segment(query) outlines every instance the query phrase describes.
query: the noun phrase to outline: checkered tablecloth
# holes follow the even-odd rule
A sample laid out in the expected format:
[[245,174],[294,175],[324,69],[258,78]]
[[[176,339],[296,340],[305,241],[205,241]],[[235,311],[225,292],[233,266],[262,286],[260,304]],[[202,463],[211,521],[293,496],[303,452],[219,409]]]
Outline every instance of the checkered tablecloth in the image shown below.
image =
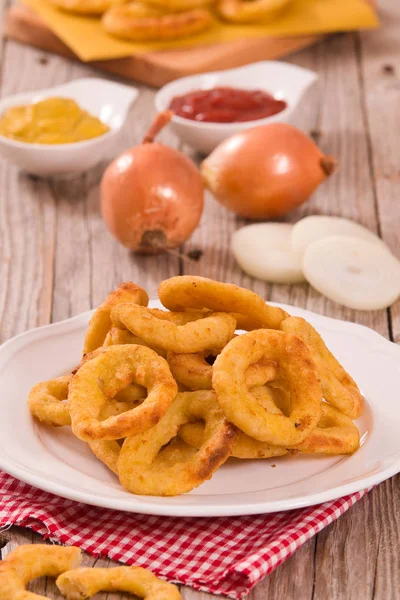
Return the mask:
[[225,595],[235,599],[243,598],[257,583],[290,556],[297,549],[313,536],[339,517],[361,498],[367,491],[359,492],[343,498],[316,506],[292,511],[264,515],[215,518],[183,518],[140,515],[88,506],[58,497],[27,485],[0,471],[0,528],[15,524],[29,528],[52,540],[69,545],[75,545],[95,556],[104,556],[128,564],[134,564],[149,568],[157,575],[170,581],[180,583],[207,592]]

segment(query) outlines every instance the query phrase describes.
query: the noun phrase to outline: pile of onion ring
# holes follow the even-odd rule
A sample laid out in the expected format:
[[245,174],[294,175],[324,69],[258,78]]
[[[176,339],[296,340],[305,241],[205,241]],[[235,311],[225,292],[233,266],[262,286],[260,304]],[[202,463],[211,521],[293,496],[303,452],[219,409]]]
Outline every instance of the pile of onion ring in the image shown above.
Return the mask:
[[301,453],[330,455],[351,454],[360,446],[360,434],[354,422],[362,413],[363,399],[356,383],[329,350],[316,330],[304,319],[291,316],[282,309],[266,304],[262,298],[250,290],[200,277],[180,276],[163,281],[159,287],[159,297],[166,310],[148,308],[148,294],[135,283],[126,282],[110,294],[92,316],[85,337],[82,356],[73,372],[57,379],[37,384],[31,390],[28,401],[31,412],[43,425],[55,427],[70,426],[75,436],[86,443],[95,456],[114,472],[126,489],[135,494],[170,496],[188,492],[212,477],[218,468],[231,457],[239,459],[265,459]]

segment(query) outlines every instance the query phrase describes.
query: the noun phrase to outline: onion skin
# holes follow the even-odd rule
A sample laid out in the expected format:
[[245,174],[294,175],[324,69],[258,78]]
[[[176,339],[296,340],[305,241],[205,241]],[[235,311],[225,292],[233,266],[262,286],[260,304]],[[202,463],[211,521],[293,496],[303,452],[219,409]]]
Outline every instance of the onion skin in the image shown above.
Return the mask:
[[204,183],[221,204],[241,216],[252,219],[266,219],[284,216],[308,200],[314,190],[335,170],[336,160],[329,156],[325,156],[315,143],[301,131],[287,124],[275,123],[250,129],[235,135],[221,143],[203,162],[200,168]]
[[138,253],[153,254],[175,248],[187,240],[199,223],[204,205],[204,188],[199,172],[191,160],[176,150],[158,143],[144,143],[125,152],[109,165],[104,174],[101,185],[101,210],[103,218],[112,235],[128,248]]

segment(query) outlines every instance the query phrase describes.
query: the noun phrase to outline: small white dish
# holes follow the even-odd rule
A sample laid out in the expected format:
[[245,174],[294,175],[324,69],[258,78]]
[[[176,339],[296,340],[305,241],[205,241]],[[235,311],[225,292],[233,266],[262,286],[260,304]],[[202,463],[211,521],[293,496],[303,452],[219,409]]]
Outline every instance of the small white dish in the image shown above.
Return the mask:
[[276,122],[289,122],[305,91],[319,78],[315,72],[288,63],[276,61],[262,61],[233,69],[190,76],[173,81],[160,89],[155,98],[156,109],[160,112],[168,108],[173,97],[182,95],[190,91],[210,89],[215,87],[224,86],[246,89],[258,89],[269,92],[276,98],[287,102],[287,108],[278,114],[266,118],[253,121],[230,123],[214,123],[198,122],[180,117],[175,115],[171,121],[171,126],[181,140],[200,152],[208,154],[220,143],[225,139],[241,131],[264,124]]
[[[398,400],[400,385],[400,348],[366,327],[325,317],[294,307],[282,305],[291,314],[304,317],[318,329],[331,349],[359,384],[366,400],[363,415],[357,422],[362,438],[361,448],[351,457],[299,455],[267,460],[240,461],[231,459],[216,472],[212,478],[190,493],[170,498],[132,495],[123,489],[114,475],[92,455],[86,444],[75,438],[68,427],[50,428],[42,426],[33,420],[27,407],[27,397],[30,389],[35,383],[67,373],[79,362],[84,334],[91,313],[85,313],[71,319],[24,333],[0,346],[0,468],[23,481],[46,491],[77,501],[108,508],[140,513],[188,517],[247,515],[287,510],[322,503],[372,486],[400,471],[400,410]],[[160,306],[156,301],[151,306]]]
[[84,78],[75,80],[65,84],[42,90],[28,92],[6,97],[0,100],[0,116],[12,106],[37,102],[51,96],[70,98],[76,101],[79,106],[98,118],[110,127],[110,131],[103,135],[93,139],[76,143],[51,145],[47,144],[34,144],[16,141],[0,135],[0,155],[29,173],[40,176],[55,176],[83,172],[94,166],[106,157],[111,152],[127,116],[130,107],[138,95],[138,90],[133,87],[112,82],[98,78]]

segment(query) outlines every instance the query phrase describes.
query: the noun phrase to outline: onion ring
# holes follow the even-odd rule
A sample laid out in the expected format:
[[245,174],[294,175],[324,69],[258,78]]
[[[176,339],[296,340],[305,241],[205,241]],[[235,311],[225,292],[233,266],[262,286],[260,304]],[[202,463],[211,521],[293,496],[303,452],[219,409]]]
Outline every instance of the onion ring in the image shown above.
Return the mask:
[[282,321],[289,316],[283,309],[267,305],[260,296],[248,290],[229,283],[224,283],[201,277],[187,276],[177,276],[164,281],[160,285],[158,291],[160,300],[165,307],[173,311],[192,309],[206,309],[218,312],[227,312],[235,314],[238,329],[248,330],[265,328],[278,329]]
[[318,370],[325,399],[342,413],[352,419],[356,419],[361,415],[363,404],[363,398],[359,389],[355,382],[333,355],[326,346],[322,338],[314,328],[304,319],[297,317],[290,317],[281,324],[282,331],[295,335],[302,339],[307,345]]
[[143,4],[155,7],[162,9],[166,12],[182,12],[190,10],[197,8],[201,8],[215,4],[215,0],[140,0]]
[[[121,484],[130,491],[137,494],[171,496],[190,491],[212,476],[219,466],[227,460],[238,435],[236,428],[227,421],[216,400],[215,394],[209,391],[179,393],[163,419],[153,429],[144,433],[128,437],[123,444],[117,465]],[[174,449],[172,462],[168,446],[160,450],[176,436],[181,425],[194,419],[201,419],[205,421],[205,435],[203,443],[198,451],[193,454]],[[176,462],[177,454],[184,459]]]
[[[231,456],[235,458],[244,459],[262,459],[282,456],[288,453],[287,449],[255,440],[245,434],[240,432],[232,450]],[[252,388],[252,392],[262,406],[271,413],[278,414],[282,414],[281,410],[277,407],[277,400],[281,400],[280,395],[280,391],[264,385]],[[187,444],[196,448],[200,447],[204,439],[204,423],[199,422],[187,423],[181,426],[178,433],[179,437]]]
[[67,403],[68,391],[71,376],[67,375],[56,379],[43,382],[35,385],[31,390],[28,397],[28,405],[31,412],[41,423],[51,426],[58,427],[70,425],[71,422]]
[[146,600],[180,600],[181,596],[177,587],[159,579],[149,571],[140,567],[132,566],[122,566],[110,568],[80,568],[64,573],[57,579],[56,584],[62,594],[69,600],[85,599],[91,597],[101,591],[110,592],[120,591],[129,593]]
[[[264,329],[241,335],[229,342],[214,363],[212,382],[219,402],[227,418],[246,434],[255,439],[279,446],[289,446],[301,443],[317,425],[321,414],[322,392],[316,368],[306,344],[298,337],[278,331]],[[263,358],[278,362],[278,374],[277,381],[284,380],[291,397],[291,411],[289,415],[272,414],[263,408],[245,384],[245,374],[250,364],[257,362]]]
[[38,600],[46,597],[32,593],[25,590],[26,585],[32,580],[44,576],[57,577],[62,573],[78,567],[81,562],[81,552],[79,548],[75,547],[65,547],[52,545],[38,544],[22,545],[10,553],[4,560],[0,561],[0,594],[1,600]]
[[246,0],[219,0],[216,8],[218,15],[227,21],[238,23],[251,23],[274,19],[292,0],[254,0],[250,1]]
[[93,15],[101,15],[113,5],[126,3],[128,0],[50,0],[51,3],[58,8],[66,12],[90,16]]
[[97,458],[111,470],[114,474],[118,476],[117,463],[121,448],[120,444],[114,440],[96,440],[87,443],[90,449]]
[[358,429],[351,419],[329,404],[323,402],[322,407],[322,415],[316,429],[301,443],[293,448],[305,453],[317,453],[331,455],[351,454],[355,452],[359,446],[360,442],[360,435]]
[[[121,328],[125,328],[141,338],[149,345],[181,353],[219,350],[225,346],[234,334],[237,321],[233,315],[225,313],[212,313],[209,317],[206,313],[201,319],[191,320],[182,325],[178,325],[169,319],[160,318],[154,310],[128,303],[116,306],[112,309],[111,318],[114,325]],[[190,313],[181,313],[183,319],[190,318]]]
[[125,282],[112,292],[108,296],[101,306],[96,310],[91,319],[85,336],[83,352],[84,355],[93,351],[102,346],[111,327],[111,319],[110,314],[113,307],[120,303],[132,302],[143,306],[147,306],[149,299],[148,295],[142,288],[131,282]]
[[[53,380],[49,380],[35,385],[31,390],[28,397],[28,405],[32,415],[40,421],[43,425],[56,427],[71,426],[71,420],[69,411],[68,396],[69,384],[72,377],[70,374]],[[102,406],[99,417],[100,421],[119,414],[134,407],[132,405],[141,403],[146,396],[146,389],[141,385],[131,384],[124,389]],[[87,361],[88,357],[94,357],[90,355],[86,355],[83,364]],[[79,368],[74,373],[78,372]]]
[[150,347],[158,354],[164,358],[167,356],[167,352],[161,348],[157,348],[149,346],[145,341],[131,333],[130,331],[125,329],[121,329],[117,327],[112,327],[108,333],[104,342],[103,347],[105,348],[112,345],[135,344]]
[[122,39],[142,41],[175,39],[192,35],[209,28],[212,24],[211,14],[207,10],[195,9],[177,13],[171,13],[158,7],[151,6],[135,1],[128,4],[112,6],[103,16],[102,23],[105,30],[110,34]]
[[[120,346],[111,346],[81,367],[70,383],[68,400],[73,433],[83,441],[118,439],[145,431],[158,423],[173,401],[177,393],[177,386],[164,359],[147,347],[135,345],[124,345]],[[148,395],[141,405],[116,416],[100,421],[100,412],[107,400],[114,397],[133,382],[137,383],[147,389]]]
[[[288,453],[286,449],[282,447],[270,445],[253,439],[241,432],[240,432],[237,440],[233,448],[230,456],[234,458],[243,459],[263,459],[282,456]],[[197,449],[200,448],[204,438],[204,425],[201,421],[182,425],[178,433],[179,437],[187,444]]]
[[[183,385],[189,390],[212,390],[212,366],[207,360],[207,352],[191,354],[193,353],[180,354],[172,352],[168,352],[167,359],[172,374],[177,382]],[[276,363],[270,362],[261,362],[250,366],[246,373],[246,384],[250,387],[262,385],[267,381],[273,379],[276,374]]]

